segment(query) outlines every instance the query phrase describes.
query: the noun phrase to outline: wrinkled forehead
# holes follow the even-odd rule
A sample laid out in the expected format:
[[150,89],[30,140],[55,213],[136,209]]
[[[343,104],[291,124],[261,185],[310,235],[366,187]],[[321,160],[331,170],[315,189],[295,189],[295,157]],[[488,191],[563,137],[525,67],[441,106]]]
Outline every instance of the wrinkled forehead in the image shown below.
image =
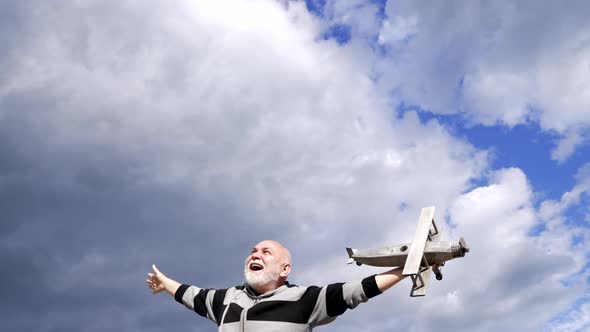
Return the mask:
[[284,250],[284,247],[279,243],[275,241],[270,240],[266,240],[260,242],[253,247],[253,249],[257,249],[259,250],[266,249],[270,249],[273,253],[277,254],[281,254],[279,252]]
[[270,249],[273,254],[273,255],[281,257],[287,260],[289,263],[291,259],[289,250],[279,243],[279,242],[271,240],[265,240],[260,242],[253,247],[253,249],[259,250]]

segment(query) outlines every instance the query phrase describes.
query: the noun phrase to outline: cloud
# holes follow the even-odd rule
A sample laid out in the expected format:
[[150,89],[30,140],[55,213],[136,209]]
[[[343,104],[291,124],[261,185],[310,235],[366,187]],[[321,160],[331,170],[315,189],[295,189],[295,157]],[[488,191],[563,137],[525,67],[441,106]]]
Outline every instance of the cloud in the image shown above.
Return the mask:
[[[572,302],[574,290],[558,283],[579,265],[578,255],[558,245],[548,259],[562,270],[558,273],[538,269],[545,257],[533,254],[523,266],[526,245],[538,242],[525,236],[536,223],[531,191],[523,173],[514,169],[499,171],[486,187],[474,187],[489,170],[487,151],[479,151],[434,120],[423,123],[414,111],[392,117],[390,98],[371,76],[370,65],[358,65],[371,52],[355,41],[345,45],[319,38],[327,24],[306,11],[304,4],[263,1],[233,1],[135,2],[105,4],[101,2],[3,4],[2,12],[14,13],[11,20],[0,20],[0,37],[6,50],[0,61],[0,207],[4,216],[0,228],[0,255],[11,267],[2,276],[2,310],[14,318],[6,327],[14,331],[47,330],[74,331],[115,330],[140,331],[213,327],[168,299],[151,297],[142,282],[151,262],[179,281],[210,287],[223,287],[241,282],[243,259],[250,245],[264,238],[277,238],[293,250],[295,283],[321,283],[363,276],[370,271],[345,267],[345,245],[372,246],[377,242],[394,243],[409,240],[420,207],[436,204],[441,219],[457,224],[448,237],[464,233],[475,254],[447,267],[450,275],[463,276],[482,270],[476,258],[489,260],[502,243],[511,253],[491,258],[499,268],[478,278],[441,283],[432,289],[431,303],[448,305],[448,316],[471,310],[464,316],[496,319],[521,303],[542,304],[559,292],[561,299],[545,306],[541,315],[510,316],[496,325],[515,323],[528,329],[527,316],[536,327]],[[444,317],[431,317],[432,305],[411,301],[401,286],[340,319],[326,330],[371,326],[375,330],[390,330],[392,325],[424,330]],[[532,286],[527,292],[515,290],[511,267],[536,271],[526,279]],[[359,17],[345,21],[366,34],[381,27]],[[391,299],[399,299],[398,316],[389,319]],[[476,301],[484,301],[489,310],[478,316]],[[499,220],[503,222],[484,235],[480,229]],[[448,323],[472,326],[475,320],[457,320]],[[493,293],[483,293],[480,287],[489,287],[499,281]],[[408,319],[420,314],[422,326]],[[367,12],[379,12],[371,5]],[[114,317],[106,324],[103,317]]]
[[575,176],[576,180],[576,185],[569,191],[564,193],[559,201],[553,200],[546,200],[541,203],[539,211],[539,215],[542,221],[544,221],[548,227],[553,227],[565,221],[566,219],[568,210],[578,206],[583,206],[584,197],[588,197],[590,190],[590,164],[585,164],[579,168]]
[[386,20],[384,21],[380,31],[378,40],[380,44],[393,44],[401,42],[411,37],[416,34],[417,29],[416,28],[418,22],[416,16],[410,16],[406,17],[395,17],[390,20]]
[[[266,1],[250,2],[182,2],[173,7],[159,3],[122,2],[114,7],[98,3],[20,5],[9,10],[23,14],[10,29],[28,32],[25,36],[5,35],[12,47],[1,60],[3,71],[0,89],[3,220],[1,242],[3,257],[13,265],[4,280],[20,287],[5,291],[6,309],[21,312],[8,328],[15,331],[37,329],[42,325],[55,330],[104,329],[102,317],[126,312],[116,316],[126,330],[144,330],[154,312],[173,318],[167,328],[203,324],[166,300],[150,298],[143,286],[143,277],[152,261],[179,280],[217,288],[241,282],[241,265],[248,246],[263,238],[279,238],[295,247],[295,255],[341,250],[342,243],[331,243],[325,239],[353,237],[361,231],[366,241],[381,233],[378,223],[370,233],[359,220],[388,222],[399,206],[413,208],[427,201],[448,202],[467,187],[485,165],[485,154],[452,137],[435,122],[424,125],[411,113],[392,124],[371,80],[341,53],[341,48],[332,41],[317,41],[318,30],[315,18],[306,12],[302,4],[283,5]],[[42,311],[28,294],[35,291],[35,297],[51,299],[51,311]],[[306,248],[297,245],[303,237],[309,239]]]
[[[379,82],[385,90],[393,91],[398,98],[397,102],[407,105],[416,105],[427,111],[440,114],[459,114],[467,119],[472,125],[481,124],[488,126],[500,125],[509,127],[537,122],[544,131],[557,134],[557,146],[552,154],[554,159],[562,163],[574,152],[576,147],[587,141],[587,135],[579,135],[590,127],[590,75],[588,63],[590,52],[590,26],[583,14],[587,8],[581,3],[567,7],[548,2],[526,1],[518,4],[500,3],[493,4],[453,2],[434,6],[430,3],[411,1],[388,1],[385,7],[385,17],[377,13],[370,18],[381,22],[380,28],[369,31],[351,22],[356,39],[365,40],[372,45],[375,38],[379,45],[373,66],[377,69]],[[352,7],[347,10],[334,11],[333,22],[359,16]],[[334,2],[328,1],[327,8]]]
[[574,152],[576,148],[583,144],[587,140],[581,132],[577,129],[571,129],[563,135],[559,141],[556,148],[553,150],[551,155],[552,159],[562,163],[568,159]]
[[551,325],[550,331],[562,331],[566,332],[573,331],[582,331],[590,326],[590,319],[587,317],[590,317],[590,304],[587,299],[584,299],[575,309],[564,316],[554,321],[552,327]]
[[[492,177],[488,186],[477,188],[459,197],[450,211],[451,221],[456,224],[453,234],[463,234],[471,244],[472,249],[465,261],[457,265],[453,273],[465,277],[455,285],[456,289],[450,293],[458,297],[455,301],[475,309],[472,316],[460,318],[464,311],[458,311],[454,317],[446,316],[450,329],[455,324],[477,331],[509,329],[519,325],[519,330],[535,331],[543,328],[543,322],[547,321],[583,288],[583,278],[578,279],[575,286],[566,287],[559,282],[580,271],[584,263],[584,250],[571,250],[571,239],[575,232],[560,224],[560,231],[545,232],[534,238],[529,233],[537,222],[536,213],[532,203],[534,196],[524,174],[518,169],[498,170]],[[558,246],[554,243],[564,243]]]
[[[490,174],[487,183],[458,196],[446,211],[438,208],[435,215],[443,229],[443,239],[455,241],[462,235],[472,249],[464,258],[448,262],[442,269],[444,276],[443,281],[432,280],[427,298],[409,298],[410,280],[404,280],[390,291],[357,308],[355,312],[340,318],[336,323],[339,329],[351,331],[370,326],[373,330],[386,330],[394,326],[399,329],[412,331],[457,330],[484,331],[516,328],[523,331],[537,331],[547,328],[546,323],[559,316],[558,322],[566,322],[560,314],[585,292],[587,274],[583,270],[586,260],[587,250],[583,246],[574,244],[574,239],[582,230],[569,227],[561,211],[561,221],[537,235],[532,236],[531,231],[541,222],[534,204],[537,196],[532,190],[524,173],[516,168],[496,170]],[[379,273],[378,269],[345,265],[342,257],[336,256],[326,262],[309,267],[301,278],[310,282],[319,278],[334,281],[331,275],[318,276],[317,271],[325,268],[339,275],[347,274],[360,278],[367,273]],[[384,241],[368,243],[367,247],[410,242],[419,213],[415,210],[395,218],[397,222],[388,226],[396,232]],[[441,215],[448,215],[448,223],[441,223]],[[578,316],[577,309],[572,311],[571,316]],[[398,233],[405,233],[405,239]]]

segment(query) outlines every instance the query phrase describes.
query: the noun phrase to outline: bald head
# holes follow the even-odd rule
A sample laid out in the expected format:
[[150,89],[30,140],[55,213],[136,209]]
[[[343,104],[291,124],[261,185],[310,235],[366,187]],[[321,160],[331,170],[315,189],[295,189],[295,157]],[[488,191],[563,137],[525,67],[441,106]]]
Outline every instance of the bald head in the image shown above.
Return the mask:
[[265,293],[273,290],[284,284],[290,271],[291,265],[291,256],[289,250],[278,242],[273,240],[264,240],[255,245],[252,249],[251,253],[247,257],[245,263],[245,276],[248,283],[257,291],[261,293]]
[[254,248],[258,247],[265,248],[269,248],[275,252],[275,256],[277,256],[277,257],[282,264],[291,264],[291,255],[289,250],[280,243],[276,241],[272,240],[266,240],[259,242]]

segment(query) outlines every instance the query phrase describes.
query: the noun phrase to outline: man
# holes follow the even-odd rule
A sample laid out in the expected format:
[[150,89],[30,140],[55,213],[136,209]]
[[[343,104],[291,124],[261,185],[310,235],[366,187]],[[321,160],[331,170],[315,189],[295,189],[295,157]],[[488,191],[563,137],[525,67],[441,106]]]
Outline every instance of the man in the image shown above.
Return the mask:
[[256,244],[245,261],[244,273],[246,281],[244,285],[226,289],[203,289],[195,286],[183,285],[167,277],[152,264],[154,273],[149,273],[146,282],[154,294],[166,291],[180,303],[202,316],[210,319],[219,326],[219,331],[280,331],[284,332],[311,331],[314,327],[332,322],[338,316],[390,288],[402,279],[400,268],[366,278],[361,281],[331,284],[325,287],[310,286],[306,287],[291,285],[286,281],[291,268],[289,251],[278,242],[269,239]]

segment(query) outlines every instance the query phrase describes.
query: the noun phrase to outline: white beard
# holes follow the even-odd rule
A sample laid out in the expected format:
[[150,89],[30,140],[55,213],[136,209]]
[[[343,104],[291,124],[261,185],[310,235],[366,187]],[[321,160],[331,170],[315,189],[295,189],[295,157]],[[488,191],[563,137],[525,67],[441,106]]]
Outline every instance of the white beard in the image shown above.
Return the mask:
[[277,283],[280,277],[280,267],[277,263],[275,266],[266,266],[262,272],[254,272],[247,269],[245,270],[244,274],[246,281],[250,286],[256,290],[260,289],[268,285]]

